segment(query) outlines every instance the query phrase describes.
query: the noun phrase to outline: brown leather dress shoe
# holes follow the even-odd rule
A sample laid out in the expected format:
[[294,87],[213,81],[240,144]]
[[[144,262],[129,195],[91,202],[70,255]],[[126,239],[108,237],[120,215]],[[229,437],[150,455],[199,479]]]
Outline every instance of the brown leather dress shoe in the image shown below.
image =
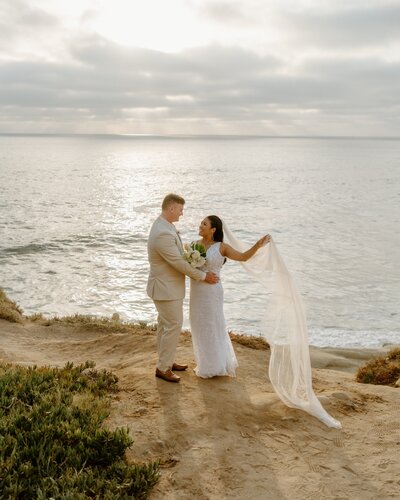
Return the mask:
[[169,382],[178,382],[180,381],[180,377],[173,373],[170,369],[164,372],[156,368],[156,377],[157,377]]
[[181,364],[173,363],[172,370],[179,371],[183,371],[187,369],[188,367],[188,365],[186,364]]

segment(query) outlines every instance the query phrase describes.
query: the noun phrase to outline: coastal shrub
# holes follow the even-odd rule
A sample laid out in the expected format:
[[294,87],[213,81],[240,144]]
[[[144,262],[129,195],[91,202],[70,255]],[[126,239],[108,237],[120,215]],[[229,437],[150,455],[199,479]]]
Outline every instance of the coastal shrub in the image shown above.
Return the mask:
[[369,361],[363,366],[359,368],[356,375],[357,382],[381,385],[394,385],[400,377],[400,348],[395,348],[386,355],[384,356],[377,357]]
[[127,430],[122,428],[111,431],[102,425],[109,413],[109,399],[106,394],[117,389],[117,377],[110,372],[94,370],[94,363],[88,362],[78,366],[68,363],[64,368],[34,367],[27,368],[0,364],[0,498],[15,499],[45,499],[50,498],[83,499],[95,498],[102,499],[146,498],[149,491],[158,479],[159,463],[139,464],[129,464],[125,457],[125,451],[133,442]]
[[122,333],[140,333],[153,334],[156,329],[155,325],[149,325],[143,321],[136,323],[127,322],[120,320],[118,315],[114,314],[112,318],[104,317],[96,317],[87,315],[77,314],[61,317],[55,316],[47,319],[40,314],[36,314],[28,317],[29,320],[43,325],[44,326],[59,325],[70,326],[87,330],[93,330],[105,332]]
[[268,350],[270,347],[267,341],[263,337],[259,336],[253,336],[240,334],[236,334],[232,332],[229,332],[229,335],[232,341],[239,344],[244,345],[247,347],[258,350]]
[[136,323],[121,320],[118,313],[114,313],[111,318],[105,317],[98,317],[87,315],[77,314],[61,317],[56,316],[49,318],[44,317],[42,313],[37,313],[24,317],[22,309],[14,302],[8,298],[5,292],[0,287],[0,319],[4,319],[11,322],[23,323],[24,319],[44,326],[58,325],[71,326],[85,330],[94,330],[106,332],[121,333],[141,333],[153,335],[156,330],[156,324],[148,323],[144,321],[134,322]]
[[0,288],[0,319],[4,319],[11,322],[21,323],[23,322],[23,318],[22,314],[23,312],[17,304],[9,299],[3,289]]

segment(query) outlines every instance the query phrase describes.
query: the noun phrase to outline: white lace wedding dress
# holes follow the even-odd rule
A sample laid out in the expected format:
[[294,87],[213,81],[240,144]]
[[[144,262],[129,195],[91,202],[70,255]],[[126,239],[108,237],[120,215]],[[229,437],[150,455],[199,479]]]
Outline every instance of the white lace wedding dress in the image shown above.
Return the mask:
[[[195,359],[197,365],[195,371],[196,375],[203,378],[208,378],[216,376],[235,376],[235,370],[238,365],[231,341],[226,328],[223,306],[223,288],[220,280],[215,286],[204,282],[197,282],[191,278],[190,283],[190,323]],[[207,252],[207,261],[202,270],[213,272],[219,276],[224,260],[220,252],[221,243],[217,242],[210,246]]]

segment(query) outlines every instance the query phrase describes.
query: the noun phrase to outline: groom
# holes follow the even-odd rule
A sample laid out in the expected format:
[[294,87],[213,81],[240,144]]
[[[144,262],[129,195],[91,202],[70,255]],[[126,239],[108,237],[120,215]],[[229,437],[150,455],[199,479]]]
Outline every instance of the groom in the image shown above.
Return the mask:
[[173,223],[178,221],[183,214],[185,200],[180,196],[173,194],[167,194],[162,203],[162,212],[152,225],[148,240],[148,257],[150,265],[150,270],[147,287],[147,294],[152,298],[158,313],[157,343],[158,353],[158,362],[155,376],[170,382],[179,382],[181,378],[172,371],[185,371],[188,366],[175,363],[175,353],[182,327],[183,319],[183,300],[185,293],[185,275],[199,281],[203,280],[211,284],[217,283],[219,279],[214,273],[204,272],[194,268],[182,258],[183,246],[179,235]]

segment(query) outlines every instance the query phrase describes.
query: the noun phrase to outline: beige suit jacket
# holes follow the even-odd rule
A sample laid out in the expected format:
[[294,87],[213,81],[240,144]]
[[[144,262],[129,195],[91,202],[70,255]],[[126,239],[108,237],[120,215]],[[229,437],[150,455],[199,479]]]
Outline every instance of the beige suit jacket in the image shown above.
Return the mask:
[[180,238],[173,224],[170,223],[161,217],[158,217],[151,228],[148,240],[148,257],[150,265],[150,271],[147,286],[147,293],[153,300],[176,300],[183,299],[185,295],[185,275],[197,280],[202,280],[205,276],[204,272],[194,268],[182,258],[183,248]]

